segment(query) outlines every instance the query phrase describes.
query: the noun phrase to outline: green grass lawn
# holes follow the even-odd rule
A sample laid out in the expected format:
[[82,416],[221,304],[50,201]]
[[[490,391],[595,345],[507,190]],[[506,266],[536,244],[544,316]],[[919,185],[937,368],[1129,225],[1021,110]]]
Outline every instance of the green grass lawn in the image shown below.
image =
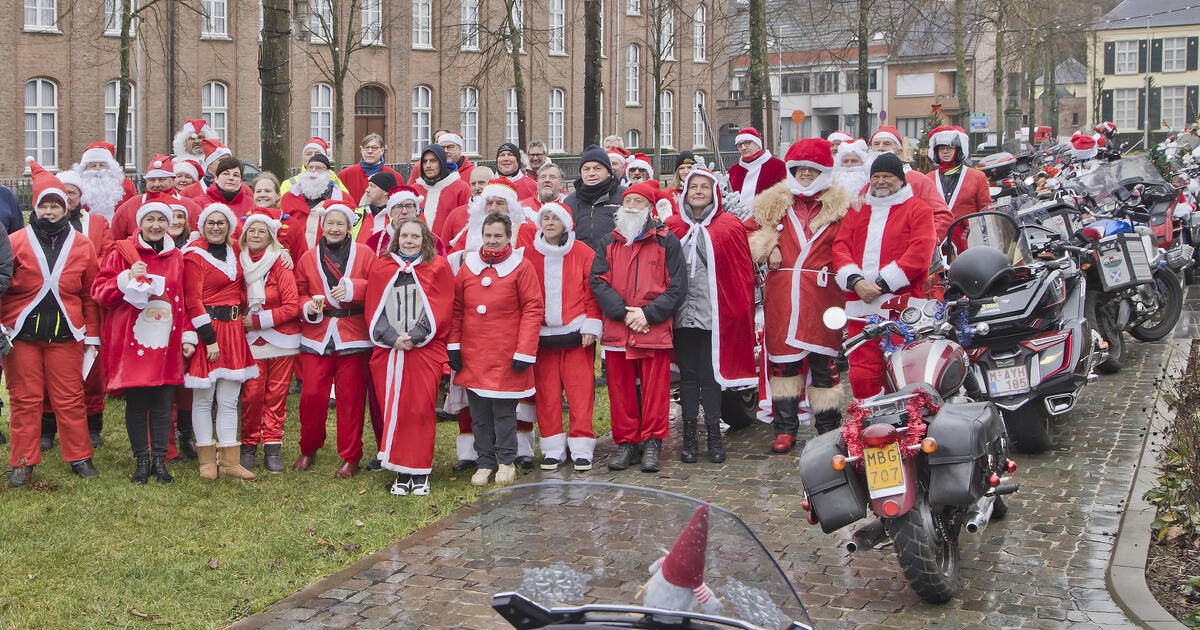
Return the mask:
[[[78,628],[170,626],[176,628],[215,628],[247,616],[474,500],[482,491],[469,485],[469,474],[454,474],[456,423],[439,423],[431,496],[395,498],[386,492],[393,473],[363,471],[348,481],[332,477],[340,461],[335,451],[332,413],[329,422],[329,438],[312,469],[301,474],[289,471],[298,451],[297,395],[291,397],[282,458],[289,469],[283,474],[268,474],[258,465],[259,482],[200,481],[194,461],[169,464],[175,483],[134,486],[128,481],[133,465],[124,425],[122,400],[109,399],[103,435],[106,443],[94,456],[101,477],[88,481],[75,477],[61,460],[57,441],[35,470],[35,485],[9,489],[5,473],[0,481],[0,628]],[[607,390],[596,390],[596,434],[609,432]],[[368,460],[375,442],[368,420],[364,434]],[[6,471],[9,451],[6,444],[0,450]]]

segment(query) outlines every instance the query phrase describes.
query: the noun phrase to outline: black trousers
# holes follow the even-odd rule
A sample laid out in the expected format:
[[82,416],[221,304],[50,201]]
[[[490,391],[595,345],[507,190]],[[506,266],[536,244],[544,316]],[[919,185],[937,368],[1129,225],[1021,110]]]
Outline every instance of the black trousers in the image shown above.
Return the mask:
[[698,419],[700,406],[705,410],[705,425],[714,425],[720,423],[722,400],[722,389],[715,379],[712,358],[712,331],[695,328],[675,328],[673,338],[675,358],[680,374],[679,388],[682,417],[685,421],[694,421]]
[[517,447],[516,428],[516,413],[518,399],[486,398],[468,389],[468,397],[477,456],[476,460],[479,468],[497,470],[497,464],[512,465],[515,459]]
[[175,389],[171,384],[151,387],[134,387],[125,389],[126,409],[125,417],[127,430],[133,455],[140,456],[166,457],[172,420],[171,413]]
[[[823,388],[835,388],[837,372],[836,357],[810,353],[801,360],[777,366],[778,376],[787,377],[804,376],[806,367],[812,387]],[[774,418],[773,423],[777,434],[797,435],[799,425],[799,399],[788,398],[773,400]]]

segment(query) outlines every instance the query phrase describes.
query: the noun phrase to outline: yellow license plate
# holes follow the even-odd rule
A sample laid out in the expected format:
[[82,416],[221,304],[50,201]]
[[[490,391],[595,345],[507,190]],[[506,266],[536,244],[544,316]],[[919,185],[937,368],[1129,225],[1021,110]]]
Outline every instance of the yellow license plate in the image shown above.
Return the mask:
[[863,459],[866,473],[869,495],[871,499],[904,493],[905,483],[899,443],[894,443],[882,448],[867,447],[863,449]]

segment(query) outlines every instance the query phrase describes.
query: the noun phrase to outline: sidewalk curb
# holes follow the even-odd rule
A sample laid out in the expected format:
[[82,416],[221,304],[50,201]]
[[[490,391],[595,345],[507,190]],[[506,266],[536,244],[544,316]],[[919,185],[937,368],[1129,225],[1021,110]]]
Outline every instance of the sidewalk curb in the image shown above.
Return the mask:
[[1106,576],[1106,582],[1111,595],[1130,620],[1142,627],[1157,630],[1186,630],[1185,626],[1161,606],[1149,590],[1145,576],[1150,539],[1149,530],[1157,510],[1143,499],[1144,494],[1154,486],[1157,473],[1159,445],[1154,436],[1160,433],[1167,421],[1167,404],[1163,399],[1163,389],[1173,381],[1173,375],[1186,368],[1191,342],[1190,338],[1172,340],[1163,370],[1162,378],[1155,394],[1142,451],[1120,524]]

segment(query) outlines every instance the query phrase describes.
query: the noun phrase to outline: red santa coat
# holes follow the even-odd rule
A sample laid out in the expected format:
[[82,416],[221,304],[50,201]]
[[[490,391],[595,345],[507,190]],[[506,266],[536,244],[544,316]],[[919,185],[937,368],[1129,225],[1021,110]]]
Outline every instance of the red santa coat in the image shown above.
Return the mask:
[[[227,200],[215,183],[207,188],[204,194],[191,200],[202,209],[211,204],[218,203],[227,205],[232,210],[235,217],[243,217],[256,207],[253,197],[253,192],[244,184],[232,200]],[[234,227],[240,232],[240,225]]]
[[926,175],[906,166],[905,177],[908,186],[912,191],[913,196],[919,199],[929,206],[932,212],[933,229],[936,242],[940,242],[945,238],[947,230],[954,217],[938,186],[934,185]]
[[753,206],[754,215],[746,222],[754,232],[749,239],[752,255],[757,262],[764,262],[777,245],[782,257],[780,269],[768,272],[765,286],[764,327],[767,358],[774,363],[787,363],[801,360],[810,352],[835,357],[840,351],[842,335],[840,330],[830,330],[823,325],[819,316],[826,308],[844,305],[844,293],[834,281],[833,246],[844,218],[854,197],[837,184],[812,197],[794,196],[785,183],[780,183],[755,198]]
[[[182,384],[184,373],[182,347],[184,331],[194,336],[186,311],[184,299],[184,263],[182,255],[170,238],[164,238],[162,252],[155,252],[136,235],[127,239],[116,241],[102,264],[92,287],[92,297],[107,313],[102,326],[102,356],[109,392],[128,388]],[[148,278],[155,294],[149,296],[144,305],[132,303],[146,298],[137,291],[140,284],[128,274],[132,263],[140,260],[146,263]]]
[[[980,170],[964,166],[960,166],[963,171],[957,180],[954,189],[951,193],[948,205],[951,211],[953,220],[966,215],[987,210],[991,205],[991,200],[987,178]],[[937,169],[926,174],[944,200],[947,193],[942,184],[942,179]]]
[[754,270],[747,238],[746,226],[733,215],[722,211],[718,195],[715,210],[698,222],[689,208],[668,218],[664,225],[678,237],[685,253],[685,273],[690,273],[692,263],[689,253],[699,246],[702,233],[705,258],[708,262],[707,293],[711,302],[712,348],[712,363],[714,378],[723,389],[753,386],[758,382],[754,355],[755,338],[754,329]]
[[748,204],[754,196],[770,188],[785,179],[787,174],[786,166],[783,161],[772,156],[769,151],[764,150],[751,161],[742,160],[730,167],[728,171],[730,185],[732,189],[739,192],[742,203]]
[[454,306],[448,341],[448,349],[462,351],[463,370],[455,374],[455,383],[487,398],[524,398],[534,394],[534,372],[530,367],[517,372],[511,365],[513,359],[535,364],[541,324],[544,316],[544,304],[536,271],[531,263],[524,259],[523,249],[518,249],[496,266],[485,264],[477,252],[467,252],[456,277]]
[[82,210],[80,217],[80,232],[91,241],[96,252],[98,262],[103,260],[111,247],[113,239],[108,220],[101,215]]
[[[361,201],[369,182],[369,177],[362,168],[361,163],[356,163],[341,170],[337,176],[347,192],[347,197],[355,206]],[[380,172],[392,173],[395,177],[397,182],[402,181],[402,176],[392,168],[385,165],[381,167]]]
[[293,271],[286,268],[281,260],[276,260],[265,278],[265,302],[256,310],[248,311],[252,325],[244,333],[255,359],[266,359],[296,354],[299,350],[300,336],[300,300]]
[[[287,229],[280,232],[281,243],[287,248],[293,259],[298,259],[319,241],[323,233],[321,226],[321,216],[318,211],[320,204],[311,208],[298,191],[282,195],[280,205],[282,223]],[[335,186],[329,199],[344,199],[343,193]]]
[[[241,382],[258,377],[259,372],[246,339],[240,313],[245,310],[246,292],[236,247],[229,245],[225,261],[218,260],[208,251],[209,243],[203,239],[197,239],[183,249],[185,268],[185,303],[191,326],[196,329],[207,324],[213,328],[219,352],[216,361],[209,361],[201,346],[190,359],[184,379],[185,386],[194,389],[204,389],[212,386],[218,378]],[[239,316],[231,321],[215,320],[206,312],[206,307],[229,307],[239,307]]]
[[[531,211],[536,215],[537,211],[541,208],[543,202],[539,199],[537,194],[531,196],[519,199],[519,204],[523,207]],[[562,204],[565,200],[567,196],[565,193],[559,193],[556,202]],[[568,207],[568,213],[570,210]]]
[[10,235],[14,273],[0,306],[0,321],[15,333],[21,330],[28,315],[49,295],[53,297],[66,319],[67,325],[76,341],[84,341],[91,345],[100,345],[99,312],[90,292],[99,268],[96,253],[91,241],[74,230],[69,230],[53,269],[49,265],[45,253],[31,227],[28,226]]
[[353,312],[362,310],[367,290],[367,280],[376,257],[370,249],[359,243],[351,243],[346,266],[347,271],[341,283],[346,287],[346,297],[341,302],[329,296],[331,289],[318,261],[319,247],[310,248],[298,261],[295,268],[295,278],[300,301],[301,335],[300,343],[302,349],[319,355],[324,353],[331,339],[336,352],[366,349],[373,346],[367,333],[366,322],[361,312],[345,317],[326,317],[322,311],[314,317],[307,314],[307,307],[314,295],[325,295],[326,309],[347,309]]
[[136,220],[137,211],[146,203],[156,201],[171,205],[182,205],[187,211],[189,218],[189,226],[192,231],[198,230],[197,223],[200,211],[200,207],[192,200],[184,197],[172,189],[170,192],[146,193],[137,196],[121,204],[116,210],[110,224],[111,235],[114,241],[121,241],[129,238],[139,231]]
[[545,312],[540,331],[540,336],[555,336],[576,332],[593,335],[599,338],[602,333],[602,322],[601,313],[590,287],[589,279],[595,253],[588,245],[576,240],[573,232],[569,232],[567,240],[562,246],[552,245],[539,235],[533,242],[533,247],[524,249],[525,254],[535,270],[542,289]]
[[[205,184],[203,177],[201,179],[184,188],[179,194],[184,198],[194,200],[205,195],[212,184]],[[253,199],[253,191],[246,183],[241,184],[240,194]]]
[[459,172],[455,171],[432,185],[427,186],[424,180],[419,178],[412,185],[418,195],[424,197],[422,204],[424,217],[434,234],[441,235],[444,222],[455,208],[466,205],[470,201],[471,195],[471,187]]
[[[840,226],[833,248],[833,256],[837,285],[845,291],[847,313],[855,318],[875,313],[886,318],[890,314],[882,307],[893,296],[910,295],[924,298],[922,285],[927,277],[935,243],[933,232],[933,213],[929,206],[915,196],[911,186],[906,186],[882,201],[871,196],[866,197],[867,204],[858,209],[848,211]],[[848,279],[855,273],[872,282],[881,277],[891,290],[869,304],[864,303],[847,285]]]

